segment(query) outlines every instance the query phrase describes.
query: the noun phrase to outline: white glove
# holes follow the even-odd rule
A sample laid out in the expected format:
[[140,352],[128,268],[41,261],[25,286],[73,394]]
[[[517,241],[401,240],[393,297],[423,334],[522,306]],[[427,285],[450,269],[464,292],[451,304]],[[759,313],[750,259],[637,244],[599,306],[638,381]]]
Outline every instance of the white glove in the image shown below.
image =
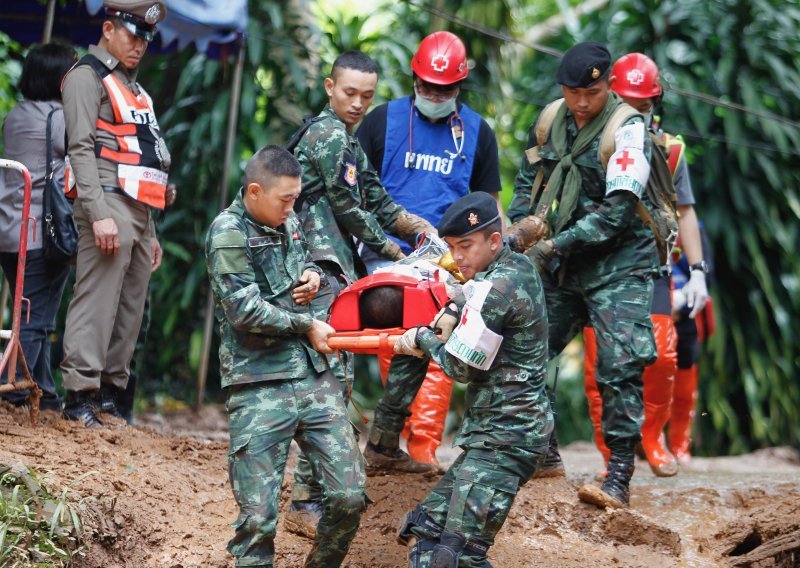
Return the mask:
[[672,313],[676,314],[680,313],[682,309],[686,306],[687,300],[682,288],[680,289],[674,289],[672,297]]
[[425,353],[417,347],[416,338],[419,328],[414,327],[407,330],[396,342],[393,349],[396,354],[407,355],[419,358],[425,357]]
[[682,289],[686,297],[686,304],[691,310],[688,317],[693,318],[705,307],[708,296],[705,273],[701,270],[692,270],[690,278],[686,285]]

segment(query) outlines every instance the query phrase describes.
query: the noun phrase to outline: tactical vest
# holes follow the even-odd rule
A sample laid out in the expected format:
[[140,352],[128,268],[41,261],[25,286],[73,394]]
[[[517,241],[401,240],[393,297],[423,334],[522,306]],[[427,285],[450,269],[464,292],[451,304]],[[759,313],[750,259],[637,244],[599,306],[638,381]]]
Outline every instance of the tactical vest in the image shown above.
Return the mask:
[[[458,114],[463,122],[463,131],[454,133],[449,123],[432,123],[420,117],[412,107],[413,103],[410,96],[388,102],[384,155],[382,165],[381,182],[394,201],[405,207],[408,211],[424,218],[436,226],[447,208],[458,199],[468,194],[481,122],[481,117],[467,106],[462,104]],[[461,152],[457,153],[456,143],[462,144]],[[406,244],[398,241],[405,250],[410,250]]]
[[120,187],[128,196],[147,205],[161,209],[165,208],[165,197],[168,179],[169,155],[159,129],[151,98],[138,83],[139,95],[135,94],[93,55],[87,54],[75,66],[88,65],[97,73],[107,93],[114,115],[114,122],[110,123],[98,118],[96,128],[114,136],[118,144],[117,150],[97,142],[95,148],[95,156],[117,164],[117,174]]

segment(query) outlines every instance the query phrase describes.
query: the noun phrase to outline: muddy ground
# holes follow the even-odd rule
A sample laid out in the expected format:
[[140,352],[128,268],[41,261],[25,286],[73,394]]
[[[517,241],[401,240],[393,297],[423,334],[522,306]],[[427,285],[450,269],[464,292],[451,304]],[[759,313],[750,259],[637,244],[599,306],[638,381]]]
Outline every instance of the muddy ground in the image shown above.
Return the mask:
[[[489,556],[495,567],[559,567],[782,566],[800,566],[800,456],[789,448],[770,449],[743,456],[699,459],[672,479],[655,479],[644,462],[638,464],[633,483],[631,509],[606,513],[578,502],[575,490],[593,477],[602,465],[599,456],[589,442],[570,445],[563,453],[568,472],[567,479],[531,481],[521,490],[508,520]],[[88,431],[44,412],[36,429],[29,428],[27,415],[4,404],[0,406],[0,463],[20,462],[46,473],[49,487],[66,487],[82,514],[87,539],[83,556],[74,565],[80,568],[133,568],[228,567],[234,564],[225,549],[236,510],[228,484],[226,469],[227,432],[223,413],[211,406],[198,415],[142,416],[137,427],[112,427]],[[394,537],[400,518],[422,498],[433,483],[422,478],[385,476],[369,479],[368,492],[375,502],[366,513],[344,566],[372,568],[405,566],[406,548],[395,544]],[[276,566],[301,567],[310,542],[285,532],[279,523]],[[286,476],[281,505],[285,509],[291,476]],[[458,451],[441,451],[443,462],[452,461]]]

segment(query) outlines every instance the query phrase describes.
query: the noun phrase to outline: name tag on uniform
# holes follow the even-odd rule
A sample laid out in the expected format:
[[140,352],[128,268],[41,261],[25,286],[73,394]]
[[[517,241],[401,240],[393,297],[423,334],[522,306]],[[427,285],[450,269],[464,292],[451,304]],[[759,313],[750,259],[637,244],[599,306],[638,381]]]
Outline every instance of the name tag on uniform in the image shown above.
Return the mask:
[[248,238],[248,246],[251,248],[256,248],[268,246],[278,246],[282,243],[280,237],[274,236],[260,236],[258,237],[252,237]]

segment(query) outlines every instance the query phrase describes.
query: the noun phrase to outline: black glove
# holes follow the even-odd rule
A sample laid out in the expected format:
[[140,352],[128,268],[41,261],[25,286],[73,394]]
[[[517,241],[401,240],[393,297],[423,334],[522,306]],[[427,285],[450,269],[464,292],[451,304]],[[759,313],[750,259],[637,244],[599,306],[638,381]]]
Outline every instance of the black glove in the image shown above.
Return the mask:
[[560,263],[557,251],[549,240],[540,240],[530,249],[526,253],[533,261],[540,273],[545,273],[554,274],[558,269]]

